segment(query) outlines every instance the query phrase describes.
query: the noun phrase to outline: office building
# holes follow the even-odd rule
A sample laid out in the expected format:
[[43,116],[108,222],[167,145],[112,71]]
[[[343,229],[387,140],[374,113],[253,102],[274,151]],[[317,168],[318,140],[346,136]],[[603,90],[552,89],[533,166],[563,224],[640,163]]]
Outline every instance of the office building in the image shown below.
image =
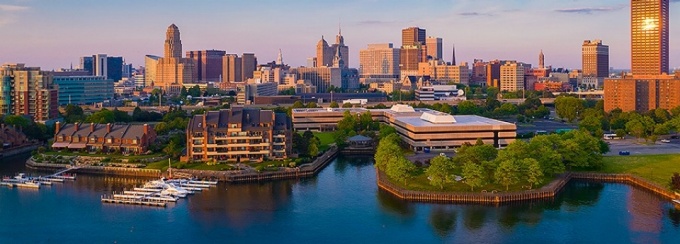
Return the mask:
[[270,110],[263,110],[251,108],[245,108],[236,106],[229,109],[225,109],[217,111],[209,111],[203,114],[195,115],[190,121],[186,131],[187,139],[187,156],[182,160],[187,161],[208,161],[257,162],[275,159],[284,159],[290,156],[292,148],[292,126],[290,120],[285,113],[275,113]]
[[[316,57],[316,65],[310,67],[329,67],[333,66],[333,60],[335,56],[339,56],[343,57],[345,63],[340,68],[345,68],[349,67],[349,47],[344,44],[344,38],[341,33],[341,30],[336,37],[336,41],[333,45],[329,45],[322,35],[322,37],[317,44],[316,49],[317,56]],[[339,55],[337,54],[339,51]]]
[[55,75],[53,80],[58,89],[58,104],[61,106],[69,104],[82,105],[100,103],[114,98],[114,81],[101,76],[57,76]]
[[146,55],[145,58],[145,67],[144,78],[145,84],[144,82],[144,87],[148,87],[153,86],[156,80],[158,61],[161,57],[156,56],[152,55]]
[[[442,60],[443,58],[443,45],[442,38],[436,37],[427,37],[426,41],[427,53],[427,57],[431,59],[438,60]],[[453,64],[455,64],[455,60],[452,60]]]
[[632,56],[632,71],[633,75],[659,75],[669,72],[669,4],[670,0],[631,0],[631,22]]
[[508,145],[516,140],[516,125],[509,123],[478,116],[466,115],[451,115],[428,109],[415,109],[407,105],[395,105],[390,109],[337,108],[333,109],[317,108],[310,109],[306,108],[292,110],[292,118],[295,131],[311,130],[316,131],[332,131],[337,129],[338,122],[342,120],[344,112],[348,111],[352,114],[360,114],[369,112],[374,120],[393,127],[397,130],[397,133],[408,146],[415,152],[421,152],[433,150],[446,151],[452,151],[466,143],[474,144],[479,138],[485,143],[496,147]]
[[582,72],[584,77],[591,77],[604,78],[609,76],[609,48],[607,45],[603,45],[601,40],[584,40],[582,47]]
[[220,78],[223,72],[223,57],[226,53],[225,51],[217,50],[202,50],[200,51],[187,51],[185,56],[189,59],[193,60],[196,66],[195,68],[196,72],[196,81],[207,82],[221,82]]
[[402,30],[402,45],[400,51],[400,73],[401,77],[418,75],[418,63],[427,61],[426,40],[426,30],[415,27],[410,27]]
[[467,100],[463,90],[459,90],[456,85],[431,85],[429,86],[423,86],[417,89],[416,90],[416,100],[421,101],[462,101]]
[[419,46],[426,45],[426,30],[418,27],[408,27],[410,28],[403,29],[402,32],[402,46],[412,46],[417,45]]
[[525,74],[525,67],[523,64],[515,62],[507,62],[500,67],[500,91],[509,91],[511,92],[524,90]]
[[256,56],[252,53],[243,53],[241,59],[242,62],[241,67],[241,73],[244,81],[248,79],[253,78],[253,72],[256,70],[258,63]]
[[503,63],[499,60],[493,60],[486,63],[486,83],[487,87],[495,87],[500,88],[500,81],[501,75],[500,70]]
[[254,77],[254,73],[257,69],[257,59],[255,55],[251,53],[243,53],[241,57],[236,54],[227,54],[222,57],[222,82],[226,83],[243,82]]
[[106,54],[98,54],[90,56],[81,57],[80,63],[80,68],[84,70],[88,71],[88,76],[102,76],[108,79],[111,79],[115,81],[120,81],[123,77],[124,65],[124,61],[122,57],[111,57]]
[[386,44],[369,44],[367,49],[361,49],[359,53],[359,62],[360,82],[365,84],[373,82],[379,82],[393,80],[398,80],[400,75],[400,69],[399,65],[400,61],[400,49],[394,48],[392,43],[388,43]]
[[23,64],[5,64],[0,67],[0,79],[2,82],[0,85],[0,106],[2,114],[25,115],[31,116],[36,121],[45,123],[59,116],[58,109],[58,92],[53,83],[53,76],[51,72],[43,71],[38,67],[27,67]]
[[158,63],[155,77],[154,86],[159,88],[170,94],[179,94],[184,83],[194,83],[196,79],[195,75],[196,73],[194,60],[182,57],[182,46],[179,29],[176,25],[172,24],[167,28],[164,50],[164,57],[158,59]]
[[440,60],[431,60],[427,62],[423,62],[419,63],[418,67],[419,67],[417,75],[420,76],[429,76],[431,81],[440,83],[444,84],[453,83],[461,84],[465,85],[469,85],[470,71],[467,63],[463,63],[459,65],[452,65],[444,62]]

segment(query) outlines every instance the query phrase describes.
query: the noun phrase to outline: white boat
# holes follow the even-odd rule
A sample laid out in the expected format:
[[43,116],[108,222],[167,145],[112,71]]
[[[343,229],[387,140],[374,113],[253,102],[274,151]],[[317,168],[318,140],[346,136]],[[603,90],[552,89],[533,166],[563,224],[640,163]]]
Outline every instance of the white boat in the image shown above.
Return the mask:
[[39,189],[40,187],[40,183],[38,182],[24,181],[26,182],[16,183],[14,184],[18,187],[24,188],[28,188]]
[[133,191],[123,191],[123,194],[128,195],[145,196],[150,196],[154,194],[153,192],[149,192]]
[[158,193],[162,191],[162,189],[145,188],[142,188],[137,187],[133,188],[134,191],[147,192]]

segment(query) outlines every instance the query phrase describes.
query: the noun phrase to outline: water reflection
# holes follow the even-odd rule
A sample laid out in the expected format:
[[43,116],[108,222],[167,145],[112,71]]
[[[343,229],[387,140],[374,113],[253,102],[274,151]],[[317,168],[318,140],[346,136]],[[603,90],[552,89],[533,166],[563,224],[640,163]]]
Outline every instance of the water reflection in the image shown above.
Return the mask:
[[587,206],[592,206],[598,202],[602,191],[605,187],[605,183],[590,181],[582,181],[570,181],[567,186],[565,186],[558,196],[557,207],[561,207],[561,204],[565,204],[572,211],[576,211],[578,207]]
[[396,197],[394,195],[379,189],[378,188],[376,196],[381,207],[384,211],[398,216],[402,218],[412,218],[415,213],[415,208],[414,204]]
[[357,155],[359,156],[345,156],[339,157],[333,165],[335,172],[339,174],[344,174],[350,166],[351,167],[358,171],[364,170],[363,168],[370,165],[371,167],[373,164],[373,160],[372,156],[363,156]]
[[668,211],[668,216],[671,221],[671,222],[675,228],[680,228],[680,209],[677,208],[679,207],[675,207],[673,208],[669,208]]
[[437,205],[432,208],[430,215],[430,223],[437,234],[441,237],[446,237],[450,235],[455,232],[457,222],[458,212],[453,206],[441,205]]

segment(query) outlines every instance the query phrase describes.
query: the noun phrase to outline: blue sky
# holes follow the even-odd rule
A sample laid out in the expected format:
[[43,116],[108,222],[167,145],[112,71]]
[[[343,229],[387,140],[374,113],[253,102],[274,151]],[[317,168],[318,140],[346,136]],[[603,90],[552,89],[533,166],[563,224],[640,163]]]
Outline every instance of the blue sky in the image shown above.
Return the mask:
[[[393,43],[398,47],[401,43],[401,30],[412,25],[427,29],[427,34],[444,38],[445,59],[450,60],[451,45],[456,44],[457,61],[471,61],[476,58],[488,59],[511,59],[536,64],[539,51],[543,48],[547,63],[557,67],[580,68],[580,45],[584,39],[602,39],[610,48],[610,64],[617,68],[628,68],[630,64],[629,0],[430,0],[408,1],[382,0],[297,0],[293,1],[269,0],[247,1],[241,0],[0,0],[0,62],[20,62],[51,69],[77,64],[80,56],[102,53],[124,57],[136,66],[141,65],[145,54],[162,55],[166,27],[174,22],[180,29],[184,51],[212,49],[226,50],[230,53],[255,52],[261,62],[274,61],[280,47],[283,51],[284,61],[294,66],[304,65],[306,57],[315,56],[315,45],[323,34],[332,44],[340,22],[345,42],[350,48],[350,66],[358,67],[358,51],[369,43]],[[671,7],[671,67],[680,67],[680,4],[674,3]]]

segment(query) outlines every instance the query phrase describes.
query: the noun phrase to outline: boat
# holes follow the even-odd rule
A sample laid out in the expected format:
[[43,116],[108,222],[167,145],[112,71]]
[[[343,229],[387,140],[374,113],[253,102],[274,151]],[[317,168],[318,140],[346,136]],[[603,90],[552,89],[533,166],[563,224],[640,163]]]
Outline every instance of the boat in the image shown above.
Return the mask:
[[40,184],[39,182],[25,181],[26,182],[15,183],[16,186],[22,188],[29,188],[38,189],[40,188]]

